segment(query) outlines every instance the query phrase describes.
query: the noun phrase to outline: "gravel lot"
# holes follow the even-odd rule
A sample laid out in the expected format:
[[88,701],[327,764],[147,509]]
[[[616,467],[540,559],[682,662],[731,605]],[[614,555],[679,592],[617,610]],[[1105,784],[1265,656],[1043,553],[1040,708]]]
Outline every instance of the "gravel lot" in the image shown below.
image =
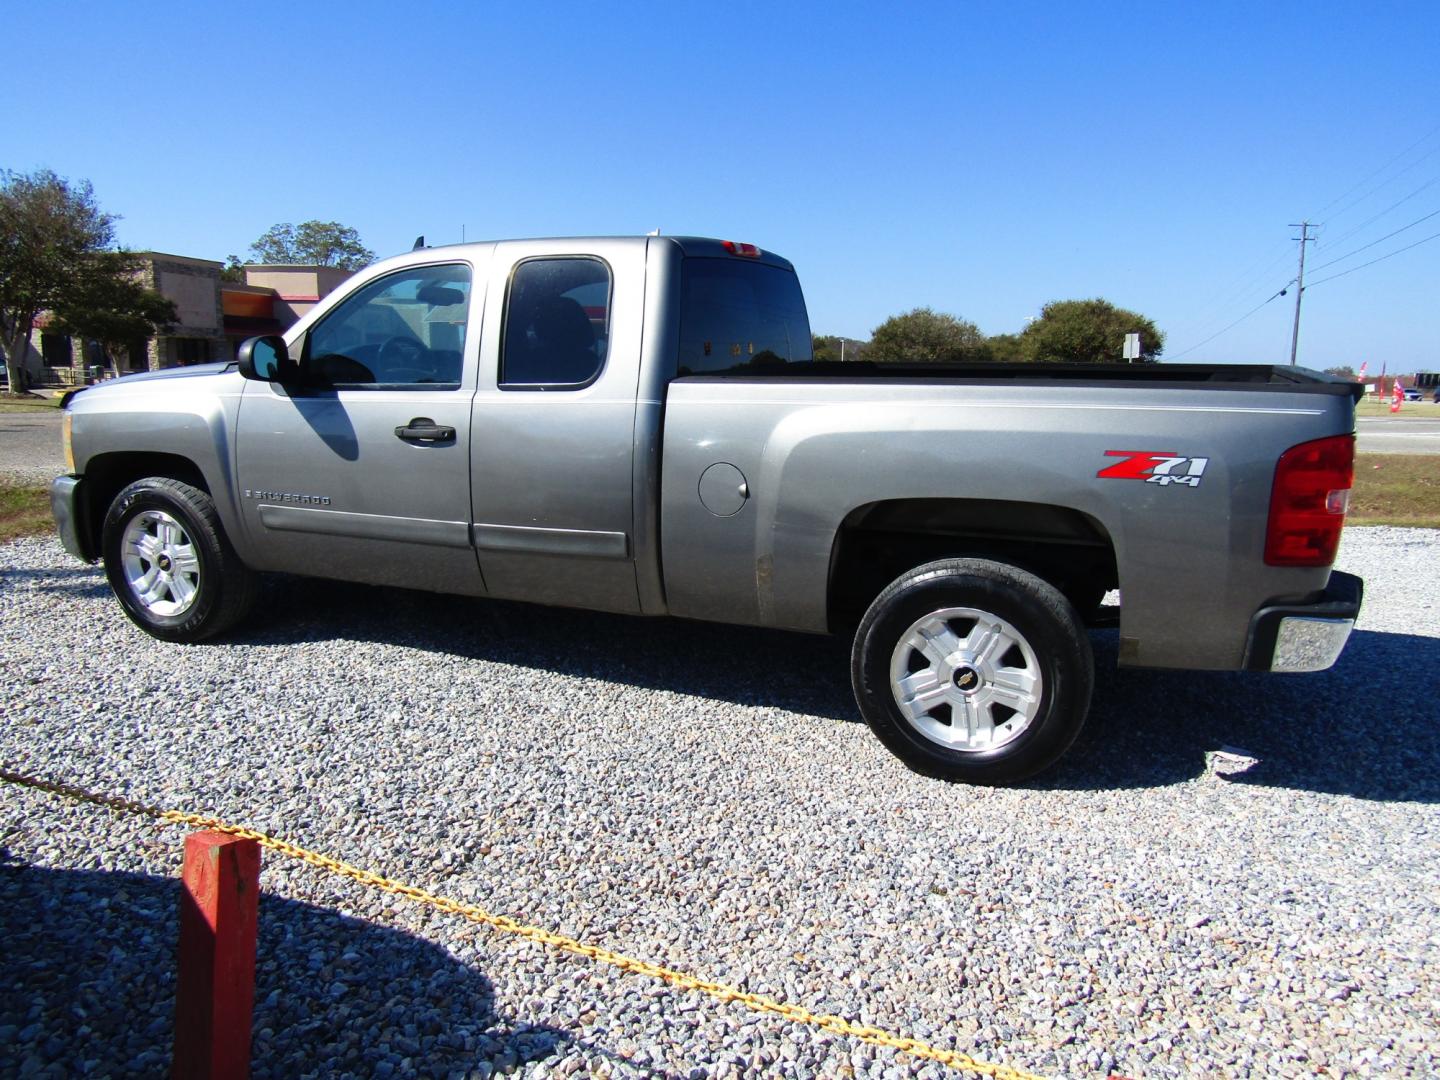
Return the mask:
[[[414,883],[628,953],[1052,1076],[1433,1076],[1440,1072],[1440,745],[1435,679],[1440,667],[1440,535],[1427,530],[1351,529],[1340,562],[1369,579],[1362,624],[1337,670],[1304,678],[1113,671],[1114,637],[1096,636],[1100,673],[1090,726],[1061,768],[1030,788],[982,791],[910,775],[854,719],[842,644],[822,639],[466,601],[317,582],[275,581],[251,627],[223,644],[182,648],[149,640],[124,619],[97,571],[72,561],[49,539],[0,546],[0,760],[17,768],[253,825]],[[268,855],[263,875],[254,1075],[614,1076],[943,1076],[942,1069],[566,958]],[[0,785],[0,1075],[159,1074],[169,1062],[180,831]],[[1255,763],[1215,753],[1241,747]]]

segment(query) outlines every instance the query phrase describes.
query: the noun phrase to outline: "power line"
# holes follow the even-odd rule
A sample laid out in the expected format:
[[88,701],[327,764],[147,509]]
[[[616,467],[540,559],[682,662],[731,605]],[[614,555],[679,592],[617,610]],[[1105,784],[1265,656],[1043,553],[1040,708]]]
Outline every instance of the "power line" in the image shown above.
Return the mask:
[[[1293,255],[1287,245],[1286,251],[1260,266],[1266,257],[1263,253],[1232,278],[1230,284],[1217,289],[1200,309],[1201,313],[1191,323],[1201,328],[1214,324],[1214,318],[1228,307],[1254,294],[1257,288],[1276,266]],[[1311,220],[1354,194],[1440,132],[1438,125],[1393,156],[1354,185],[1325,205]],[[1339,216],[1393,182],[1440,151],[1438,145],[1337,211],[1332,218]],[[1333,241],[1337,246],[1440,179],[1437,178]],[[1336,259],[1322,265],[1332,265],[1342,259]]]
[[1268,281],[1273,281],[1275,268],[1294,255],[1287,242],[1284,252],[1271,258],[1261,267],[1261,262],[1267,255],[1262,255],[1250,264],[1225,287],[1213,293],[1203,307],[1197,304],[1197,313],[1190,322],[1201,332],[1227,316],[1229,311],[1241,303],[1246,302]]
[[1332,266],[1391,238],[1427,220],[1440,215],[1440,210],[1436,210],[1396,230],[1346,254],[1311,268],[1313,272]]
[[[1317,219],[1333,206],[1345,199],[1385,171],[1412,151],[1440,131],[1438,126],[1405,148],[1340,196],[1334,199],[1314,215]],[[1331,215],[1331,220],[1347,212],[1351,208],[1394,181],[1402,175],[1440,150],[1440,147],[1436,147],[1403,169],[1395,175],[1346,205]]]
[[1194,345],[1171,356],[1167,359],[1171,361],[1194,351],[1242,323],[1271,302],[1284,294],[1289,286],[1278,291],[1227,326]]
[[[1306,287],[1298,275],[1280,289],[1230,323],[1191,346],[1166,358],[1172,361],[1191,353],[1240,325],[1274,300],[1286,294],[1292,285],[1301,285],[1297,292],[1297,325],[1299,310],[1299,301]],[[1321,208],[1313,217],[1318,218],[1328,210],[1347,199],[1440,132],[1439,125],[1407,146],[1361,180]],[[1286,255],[1275,257],[1253,278],[1248,277],[1265,256],[1261,255],[1231,281],[1241,279],[1247,281],[1237,291],[1229,287],[1214,295],[1227,297],[1217,307],[1230,303],[1229,297],[1238,298],[1250,292]],[[1409,163],[1393,175],[1351,200],[1330,216],[1330,221],[1347,212],[1436,154],[1440,152],[1440,146],[1436,146]],[[1440,181],[1437,176],[1345,233],[1333,243],[1338,245]],[[1436,211],[1359,248],[1312,268],[1312,272],[1335,265],[1423,222],[1440,213]],[[1374,264],[1435,237],[1428,238],[1344,272],[1310,283],[1319,284]],[[1308,223],[1299,237],[1303,271],[1303,251],[1306,242],[1315,242],[1307,233]],[[1292,364],[1298,333],[1298,324],[1292,333]]]
[[1392,204],[1384,210],[1372,216],[1339,237],[1333,242],[1338,245],[1397,208],[1436,184],[1440,182],[1440,174],[1431,179]]
[[1305,288],[1310,288],[1316,285],[1339,278],[1384,261],[1397,255],[1440,237],[1440,232],[1431,235],[1404,247],[1350,269],[1313,282]]

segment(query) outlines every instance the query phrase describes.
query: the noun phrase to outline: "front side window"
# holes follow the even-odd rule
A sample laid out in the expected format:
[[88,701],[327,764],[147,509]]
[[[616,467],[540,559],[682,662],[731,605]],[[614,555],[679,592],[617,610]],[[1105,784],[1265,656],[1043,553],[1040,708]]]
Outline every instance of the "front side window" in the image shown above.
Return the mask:
[[313,385],[354,387],[403,385],[447,390],[460,384],[471,281],[470,268],[463,263],[409,268],[375,280],[348,297],[308,333],[301,362],[305,380]]
[[736,259],[690,257],[682,262],[680,345],[677,369],[679,375],[727,372],[762,373],[784,373],[790,365],[812,361],[812,339],[800,284],[793,270]]
[[611,278],[607,264],[593,257],[537,258],[520,263],[511,276],[502,342],[501,385],[508,388],[579,387],[592,383],[604,365],[608,345]]

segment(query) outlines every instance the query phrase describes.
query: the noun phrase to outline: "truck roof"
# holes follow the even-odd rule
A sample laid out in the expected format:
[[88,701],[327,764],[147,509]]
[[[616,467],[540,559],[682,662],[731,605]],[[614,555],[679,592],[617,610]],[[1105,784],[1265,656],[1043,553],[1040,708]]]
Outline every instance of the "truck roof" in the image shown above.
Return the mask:
[[[483,246],[506,242],[539,242],[569,245],[579,245],[602,240],[608,243],[629,242],[642,245],[654,240],[671,243],[679,247],[684,256],[695,257],[736,258],[736,253],[726,250],[725,243],[741,243],[712,238],[692,236],[643,236],[589,236],[510,238],[499,240],[472,241],[461,244],[435,245],[424,250],[435,251]],[[756,246],[758,254],[746,257],[764,264],[794,271],[793,263],[773,252]]]

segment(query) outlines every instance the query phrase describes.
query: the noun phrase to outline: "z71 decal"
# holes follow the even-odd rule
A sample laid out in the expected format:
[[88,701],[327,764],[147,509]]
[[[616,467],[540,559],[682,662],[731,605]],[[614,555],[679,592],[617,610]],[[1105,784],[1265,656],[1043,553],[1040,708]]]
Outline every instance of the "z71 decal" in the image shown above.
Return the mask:
[[1206,457],[1178,456],[1172,451],[1107,450],[1104,456],[1124,459],[1097,471],[1097,478],[1138,480],[1163,486],[1178,484],[1194,488],[1199,486],[1208,462]]

